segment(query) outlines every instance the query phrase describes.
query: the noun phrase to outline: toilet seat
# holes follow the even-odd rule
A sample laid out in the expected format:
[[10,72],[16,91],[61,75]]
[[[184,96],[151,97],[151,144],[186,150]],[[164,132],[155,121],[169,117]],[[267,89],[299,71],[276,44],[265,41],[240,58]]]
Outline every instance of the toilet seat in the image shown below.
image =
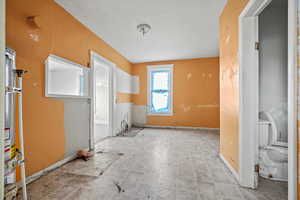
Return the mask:
[[262,149],[271,150],[278,151],[284,154],[288,155],[288,148],[287,147],[277,146],[268,146],[270,145],[262,147]]
[[266,146],[262,149],[266,150],[271,160],[275,161],[273,162],[278,162],[282,163],[284,162],[288,162],[288,148],[279,146]]
[[[271,127],[271,134],[269,139],[270,143],[270,145],[287,147],[288,146],[287,135],[287,123],[286,119],[288,114],[282,111],[284,109],[275,109],[275,110],[268,112],[269,111],[264,111],[260,112],[260,115],[264,115],[264,116],[269,123],[270,121]],[[286,138],[282,140],[284,141],[279,140],[280,136],[283,132]]]
[[281,147],[267,146],[259,149],[259,175],[265,178],[278,181],[288,181],[288,169],[287,152],[287,148]]
[[279,141],[275,138],[278,138],[279,132],[282,133],[288,131],[284,129],[286,121],[281,118],[277,113],[284,113],[278,109],[271,112],[260,112],[260,117],[259,128],[260,132],[259,133],[260,142],[259,147],[259,175],[265,178],[273,180],[282,181],[288,181],[288,153],[287,142]]

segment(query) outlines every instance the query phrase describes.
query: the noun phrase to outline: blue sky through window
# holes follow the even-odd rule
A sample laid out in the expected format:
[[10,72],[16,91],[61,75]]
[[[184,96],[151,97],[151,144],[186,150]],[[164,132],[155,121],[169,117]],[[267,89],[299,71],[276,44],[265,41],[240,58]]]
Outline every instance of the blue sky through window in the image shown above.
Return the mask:
[[169,84],[170,72],[168,71],[156,71],[151,73],[151,82],[152,86],[151,97],[151,101],[152,103],[151,108],[152,112],[169,112],[169,107],[170,109],[169,102]]

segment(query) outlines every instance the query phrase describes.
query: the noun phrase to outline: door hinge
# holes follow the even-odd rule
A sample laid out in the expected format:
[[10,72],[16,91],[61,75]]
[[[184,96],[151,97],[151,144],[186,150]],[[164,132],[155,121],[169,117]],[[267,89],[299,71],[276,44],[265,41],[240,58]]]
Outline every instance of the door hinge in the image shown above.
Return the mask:
[[259,173],[259,164],[256,164],[254,168],[255,172],[258,173]]
[[260,43],[259,42],[255,42],[255,50],[260,50]]

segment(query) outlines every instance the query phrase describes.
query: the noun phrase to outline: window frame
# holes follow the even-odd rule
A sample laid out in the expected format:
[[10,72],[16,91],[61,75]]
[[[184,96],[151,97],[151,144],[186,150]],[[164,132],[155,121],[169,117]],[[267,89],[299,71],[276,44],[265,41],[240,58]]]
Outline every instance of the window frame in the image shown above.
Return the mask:
[[[150,116],[173,116],[173,77],[174,65],[172,64],[168,64],[166,65],[151,65],[147,66],[147,115]],[[151,74],[152,72],[156,72],[159,71],[169,71],[170,75],[169,83],[168,84],[170,88],[169,89],[169,93],[170,97],[169,100],[170,110],[167,112],[152,112],[151,108],[152,102],[152,79]]]

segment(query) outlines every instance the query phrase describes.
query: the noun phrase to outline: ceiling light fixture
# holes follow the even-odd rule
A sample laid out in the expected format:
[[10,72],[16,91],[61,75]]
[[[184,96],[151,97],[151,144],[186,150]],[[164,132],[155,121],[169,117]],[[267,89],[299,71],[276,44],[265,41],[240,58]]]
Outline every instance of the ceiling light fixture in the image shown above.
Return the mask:
[[139,24],[137,27],[138,31],[142,33],[143,35],[143,36],[150,31],[151,27],[149,24]]

